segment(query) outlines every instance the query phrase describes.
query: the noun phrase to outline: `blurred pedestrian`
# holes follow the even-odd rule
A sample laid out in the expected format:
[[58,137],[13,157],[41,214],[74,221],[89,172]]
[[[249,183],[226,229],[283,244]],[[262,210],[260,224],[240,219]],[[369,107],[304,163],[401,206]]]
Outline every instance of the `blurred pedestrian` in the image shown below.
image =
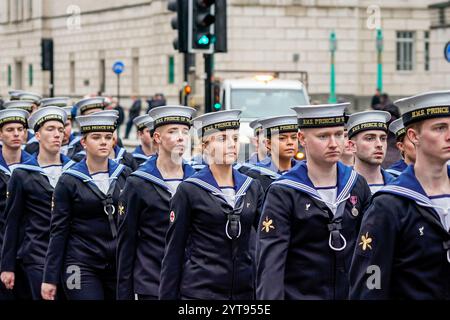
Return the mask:
[[372,95],[371,106],[373,109],[376,105],[380,104],[381,100],[380,99],[380,90],[381,89],[377,88],[375,93],[373,97]]
[[129,111],[129,115],[128,120],[126,126],[125,137],[123,138],[128,139],[129,137],[130,132],[133,126],[133,122],[136,117],[138,117],[141,111],[141,99],[136,97],[137,96],[132,96],[133,103]]

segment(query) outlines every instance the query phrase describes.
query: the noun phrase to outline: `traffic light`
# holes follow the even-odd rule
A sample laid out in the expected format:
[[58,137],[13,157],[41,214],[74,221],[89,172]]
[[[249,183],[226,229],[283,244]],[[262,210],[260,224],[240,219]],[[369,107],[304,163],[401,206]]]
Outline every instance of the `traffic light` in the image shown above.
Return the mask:
[[215,39],[214,39],[215,7],[215,0],[189,0],[188,29],[189,27],[188,40],[188,48],[189,52],[193,52],[212,53],[214,50],[214,45]]
[[212,85],[212,100],[213,111],[220,111],[222,108],[222,106],[220,94],[221,89],[220,86],[220,82],[213,82]]
[[41,39],[41,58],[42,58],[41,62],[42,70],[46,71],[50,71],[53,70],[53,39]]
[[171,19],[171,26],[173,30],[178,30],[178,35],[173,41],[173,45],[174,49],[180,51],[178,52],[184,53],[188,52],[187,40],[188,32],[188,2],[185,0],[169,0],[168,5],[168,10],[177,13],[177,15]]

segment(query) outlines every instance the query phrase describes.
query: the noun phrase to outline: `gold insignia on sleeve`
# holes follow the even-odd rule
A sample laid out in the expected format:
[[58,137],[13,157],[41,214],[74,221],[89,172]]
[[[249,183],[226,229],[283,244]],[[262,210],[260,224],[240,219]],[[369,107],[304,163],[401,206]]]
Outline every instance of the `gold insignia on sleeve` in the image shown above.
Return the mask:
[[119,215],[123,215],[125,210],[125,208],[121,203],[118,205],[118,209]]
[[372,243],[372,239],[368,234],[368,232],[366,232],[366,234],[361,236],[361,242],[359,244],[362,248],[363,251],[366,251],[368,249],[372,250],[372,246],[369,244]]
[[267,234],[271,229],[275,229],[275,226],[273,225],[273,221],[272,219],[268,220],[270,219],[266,216],[265,221],[262,222],[263,226],[263,229],[262,227],[261,231],[265,231]]

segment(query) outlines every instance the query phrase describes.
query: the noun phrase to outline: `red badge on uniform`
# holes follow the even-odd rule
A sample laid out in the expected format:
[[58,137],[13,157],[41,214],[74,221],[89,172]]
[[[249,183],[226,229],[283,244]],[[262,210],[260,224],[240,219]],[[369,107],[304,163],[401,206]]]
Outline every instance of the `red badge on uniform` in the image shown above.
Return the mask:
[[174,211],[171,211],[170,214],[170,222],[173,223],[175,219],[175,215]]

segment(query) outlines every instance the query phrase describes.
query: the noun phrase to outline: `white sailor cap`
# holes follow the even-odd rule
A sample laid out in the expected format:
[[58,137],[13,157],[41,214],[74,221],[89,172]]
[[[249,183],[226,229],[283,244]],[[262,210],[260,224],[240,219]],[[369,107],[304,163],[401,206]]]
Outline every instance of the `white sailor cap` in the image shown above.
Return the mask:
[[135,126],[136,126],[138,131],[147,128],[147,125],[145,125],[149,122],[152,122],[152,128],[153,126],[153,120],[148,114],[144,114],[144,115],[137,116],[137,117],[133,119],[133,122]]
[[297,116],[293,115],[282,115],[284,116],[279,116],[262,119],[260,121],[262,128],[265,133],[268,138],[273,134],[279,133],[294,132],[298,132],[298,123]]
[[154,108],[149,111],[149,116],[154,119],[154,127],[155,129],[160,126],[170,124],[181,124],[186,125],[190,127],[191,125],[191,121],[192,117],[195,112],[195,109],[189,107],[176,105],[168,105]]
[[39,105],[42,98],[42,96],[36,93],[23,91],[17,94],[19,100],[23,100],[32,101],[35,103],[33,104]]
[[249,126],[252,130],[253,128],[254,134],[255,136],[259,135],[259,134],[262,130],[262,126],[260,122],[261,119],[258,119],[254,120],[249,123]]
[[92,132],[114,132],[116,128],[116,122],[118,117],[113,115],[102,115],[88,114],[90,115],[78,116],[77,115],[76,119],[80,126],[80,133],[84,134]]
[[10,99],[11,101],[15,100],[19,100],[19,94],[25,92],[22,90],[11,90],[9,91],[8,92],[9,96],[10,94]]
[[403,135],[407,134],[406,133],[406,129],[404,126],[402,117],[392,122],[389,126],[389,130],[393,133],[395,134],[397,140],[401,139]]
[[33,101],[18,100],[14,100],[12,101],[6,101],[4,104],[4,108],[7,109],[13,108],[16,109],[21,109],[31,113],[33,109],[34,103]]
[[6,124],[11,123],[18,123],[23,124],[26,128],[27,126],[27,120],[29,116],[29,113],[25,110],[23,109],[9,108],[8,109],[0,110],[0,127],[1,127]]
[[405,127],[415,122],[431,118],[446,117],[450,117],[450,89],[445,91],[441,91],[429,92],[397,100],[393,103],[405,111],[402,116],[403,122]]
[[105,101],[103,97],[90,97],[81,100],[77,102],[74,106],[77,110],[77,115],[82,115],[88,110],[95,109],[99,109],[103,110],[105,107]]
[[239,129],[240,125],[239,121],[241,112],[240,110],[224,110],[226,111],[221,111],[204,114],[192,120],[193,125],[197,132],[200,137],[205,136],[218,131],[222,131],[230,129]]
[[307,128],[316,128],[327,127],[344,126],[345,122],[344,110],[351,105],[349,103],[341,103],[337,104],[309,105],[297,106],[292,108],[297,114],[298,121],[298,125],[300,129]]
[[64,125],[67,119],[67,115],[64,109],[60,107],[54,106],[50,106],[46,107],[40,108],[35,112],[28,118],[28,122],[29,128],[33,129],[36,133],[40,129],[45,122],[50,121],[59,121]]
[[116,116],[118,117],[119,115],[119,111],[114,109],[107,109],[109,110],[104,110],[91,113],[93,115],[109,115]]
[[64,107],[61,108],[66,112],[67,116],[67,119],[72,119],[72,116],[73,106],[71,105]]
[[69,103],[70,98],[66,97],[55,97],[53,98],[45,98],[40,101],[41,103],[41,107],[53,106],[62,107],[66,107]]
[[149,119],[146,123],[145,121],[145,126],[150,130],[150,134],[152,135],[154,131],[154,122],[153,118],[149,117]]
[[355,113],[350,115],[347,123],[348,137],[350,138],[354,136],[360,132],[370,130],[379,130],[383,131],[387,133],[388,129],[387,124],[391,117],[390,113],[385,111],[377,110],[371,110]]

